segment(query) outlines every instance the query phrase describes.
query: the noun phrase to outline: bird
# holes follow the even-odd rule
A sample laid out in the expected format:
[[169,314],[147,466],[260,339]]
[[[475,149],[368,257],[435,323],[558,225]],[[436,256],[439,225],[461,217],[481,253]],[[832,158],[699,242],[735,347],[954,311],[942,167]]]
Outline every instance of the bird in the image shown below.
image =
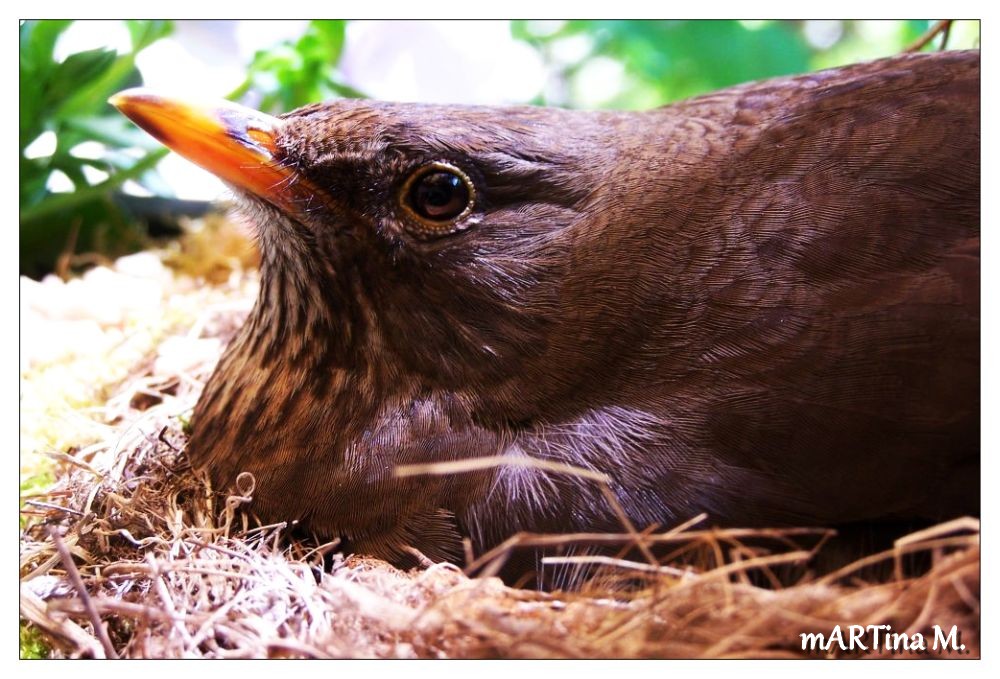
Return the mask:
[[[226,349],[194,410],[186,453],[219,490],[251,495],[250,510],[262,521],[288,521],[364,553],[398,562],[414,550],[432,560],[460,561],[464,541],[478,555],[518,533],[621,532],[623,520],[638,528],[676,525],[703,513],[716,526],[824,526],[948,518],[979,513],[979,352],[980,56],[977,50],[912,54],[736,86],[650,110],[622,111],[398,103],[348,98],[313,104],[276,117],[229,102],[195,102],[145,89],[126,90],[110,102],[170,148],[225,180],[261,251],[259,296],[243,327]],[[400,474],[400,469],[456,464],[449,473]]]

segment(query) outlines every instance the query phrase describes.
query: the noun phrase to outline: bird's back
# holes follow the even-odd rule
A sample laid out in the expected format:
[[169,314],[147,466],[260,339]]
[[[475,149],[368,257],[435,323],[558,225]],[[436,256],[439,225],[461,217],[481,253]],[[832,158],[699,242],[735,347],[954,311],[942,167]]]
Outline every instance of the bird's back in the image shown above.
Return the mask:
[[[622,135],[619,163],[610,174],[609,194],[627,196],[608,208],[602,229],[582,235],[574,245],[579,262],[607,261],[603,276],[589,268],[564,283],[566,308],[589,309],[619,329],[599,344],[600,357],[551,406],[538,426],[518,437],[518,451],[607,471],[625,511],[637,525],[686,520],[704,510],[715,523],[731,525],[829,525],[885,519],[939,519],[979,511],[979,60],[976,52],[910,56],[740,87],[614,121]],[[476,510],[473,520],[502,523],[496,535],[515,529],[612,528],[618,520],[597,493],[575,487],[530,516],[486,519],[497,507]],[[597,308],[604,294],[619,303]]]
[[664,237],[664,247],[685,247],[690,263],[682,294],[690,294],[689,378],[664,388],[661,402],[673,416],[694,419],[688,437],[736,468],[749,468],[775,480],[756,507],[742,505],[735,491],[728,520],[792,520],[838,522],[890,517],[939,518],[978,511],[979,458],[979,57],[977,52],[910,56],[738,88],[681,105],[673,113],[716,123],[723,151],[716,164],[700,178],[679,232]]

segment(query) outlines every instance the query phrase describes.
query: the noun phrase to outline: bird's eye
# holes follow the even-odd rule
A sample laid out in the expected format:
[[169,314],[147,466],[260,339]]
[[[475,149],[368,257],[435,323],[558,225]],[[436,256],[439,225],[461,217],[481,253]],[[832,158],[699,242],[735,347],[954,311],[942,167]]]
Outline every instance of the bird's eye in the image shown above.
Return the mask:
[[411,228],[420,236],[442,235],[461,230],[457,223],[463,217],[471,212],[474,200],[474,188],[468,176],[456,167],[446,163],[436,162],[422,167],[413,173],[404,185],[401,197],[402,204],[416,219]]

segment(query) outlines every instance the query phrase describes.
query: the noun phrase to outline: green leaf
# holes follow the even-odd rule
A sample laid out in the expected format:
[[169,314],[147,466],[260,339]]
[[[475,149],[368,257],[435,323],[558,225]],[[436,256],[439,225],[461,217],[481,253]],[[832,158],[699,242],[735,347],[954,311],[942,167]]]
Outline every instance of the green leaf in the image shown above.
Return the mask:
[[[136,236],[108,195],[130,179],[136,179],[162,193],[168,189],[152,170],[168,152],[109,107],[107,97],[126,86],[142,83],[135,65],[135,54],[172,31],[172,22],[157,21],[126,22],[132,39],[132,52],[120,55],[105,48],[72,54],[60,63],[51,57],[60,33],[73,22],[21,22],[20,27],[20,193],[21,273],[43,274],[50,269],[66,239],[69,224],[80,224],[80,247],[120,253],[125,239]],[[25,159],[23,149],[47,129],[57,134],[56,152],[44,159]],[[75,188],[73,192],[53,194],[45,187],[55,169],[67,175]],[[79,158],[69,153],[78,143],[96,140],[106,147],[98,158]],[[91,185],[83,171],[89,166],[108,173],[108,177]]]
[[53,163],[53,167],[65,173],[73,184],[76,191],[90,186],[83,173],[82,168],[88,161],[65,154],[54,158]]
[[528,20],[512,20],[510,26],[511,36],[516,39],[527,42],[534,42],[537,36],[530,30],[530,26]]
[[22,155],[26,147],[44,131],[44,118],[42,114],[42,91],[22,69],[20,74],[19,93],[19,149]]
[[341,56],[345,40],[346,28],[346,20],[316,20],[311,22],[310,29],[323,41],[326,65],[331,68],[337,64]]
[[22,61],[35,76],[43,77],[56,65],[53,59],[53,53],[55,45],[59,37],[73,22],[69,20],[31,20],[23,22],[20,26],[20,55]]
[[172,21],[162,20],[126,20],[125,22],[130,34],[132,46],[132,53],[138,53],[158,40],[169,35],[173,30],[174,26]]
[[45,130],[44,101],[44,93],[45,87],[52,73],[60,65],[53,60],[53,51],[59,36],[71,25],[73,21],[33,20],[21,22],[19,29],[19,143],[21,151]]
[[153,167],[169,153],[169,149],[161,148],[136,161],[129,169],[117,172],[101,183],[72,193],[52,195],[40,204],[29,208],[22,206],[19,217],[22,229],[27,224],[39,221],[63,211],[70,211],[78,206],[102,197],[128,180],[137,178]]
[[260,109],[272,113],[285,112],[309,103],[335,96],[363,97],[361,92],[337,81],[330,75],[336,68],[342,54],[345,38],[346,21],[311,21],[303,37],[294,42],[287,41],[267,51],[260,51],[255,54],[248,73],[248,82],[261,94]]
[[331,90],[341,97],[350,98],[365,98],[367,95],[359,90],[348,85],[335,80],[331,78],[328,78],[325,83]]
[[125,118],[118,113],[105,116],[92,115],[71,117],[64,121],[66,128],[82,133],[86,137],[113,147],[126,148],[139,148],[150,151],[162,147],[151,136],[141,131]]
[[90,83],[75,90],[61,102],[53,115],[54,119],[62,120],[70,116],[96,113],[101,110],[112,110],[107,102],[108,97],[123,88],[127,81],[140,82],[134,63],[134,55],[130,54],[117,57],[112,64],[101,77]]
[[[924,35],[932,27],[933,22],[929,20],[908,20],[900,23],[900,42],[908,45]],[[931,41],[932,45],[936,41]]]
[[293,46],[287,43],[275,46],[271,51],[257,51],[250,69],[262,71],[269,71],[286,70],[294,72],[302,67],[303,59],[299,51]]
[[73,93],[83,88],[106,72],[116,60],[116,54],[114,50],[103,48],[98,48],[92,50],[76,53],[69,56],[57,67],[45,91],[45,104],[52,105],[64,101]]
[[22,156],[19,163],[19,200],[21,208],[39,204],[44,198],[47,192],[46,185],[50,171],[48,164],[34,159],[26,159]]

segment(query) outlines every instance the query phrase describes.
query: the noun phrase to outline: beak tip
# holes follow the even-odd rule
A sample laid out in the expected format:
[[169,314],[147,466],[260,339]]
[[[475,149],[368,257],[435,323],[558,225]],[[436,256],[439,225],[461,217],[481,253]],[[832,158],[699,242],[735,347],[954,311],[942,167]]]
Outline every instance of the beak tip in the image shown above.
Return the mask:
[[124,92],[119,92],[109,97],[107,101],[111,105],[116,108],[120,110],[123,106],[127,98],[124,96]]
[[108,103],[123,112],[137,101],[144,100],[150,101],[162,99],[148,89],[139,87],[124,90],[114,94],[107,99]]

